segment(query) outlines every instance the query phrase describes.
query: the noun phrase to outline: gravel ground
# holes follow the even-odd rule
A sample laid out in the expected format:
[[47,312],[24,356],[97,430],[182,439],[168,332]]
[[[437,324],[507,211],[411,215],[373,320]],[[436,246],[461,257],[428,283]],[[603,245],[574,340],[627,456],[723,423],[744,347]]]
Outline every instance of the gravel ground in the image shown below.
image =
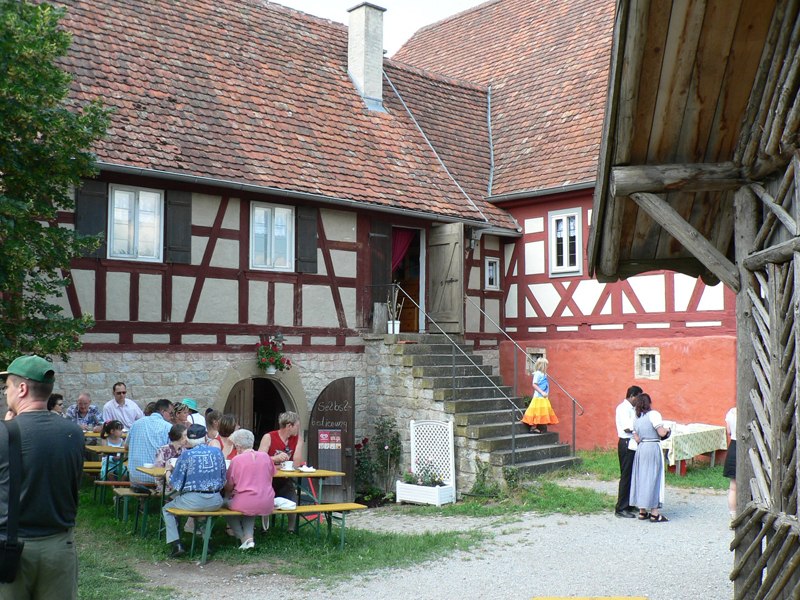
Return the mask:
[[[657,524],[630,519],[619,519],[610,514],[579,516],[525,514],[510,519],[397,516],[382,508],[348,516],[348,527],[385,531],[432,531],[479,528],[491,533],[487,540],[471,550],[403,569],[388,569],[361,575],[337,584],[315,580],[299,582],[280,575],[249,575],[253,570],[223,573],[211,562],[203,569],[187,564],[186,575],[200,595],[184,595],[182,599],[208,598],[208,589],[225,590],[225,596],[239,600],[263,600],[271,598],[313,598],[371,600],[416,598],[435,600],[478,598],[529,599],[536,596],[646,596],[649,600],[730,599],[734,588],[728,579],[733,557],[728,548],[731,540],[725,493],[668,488],[664,513],[671,519],[669,523]],[[567,483],[615,494],[615,483],[571,479]],[[175,578],[174,564],[163,572],[163,578]],[[155,583],[162,583],[158,574],[151,571]],[[203,585],[207,575],[209,588]]]

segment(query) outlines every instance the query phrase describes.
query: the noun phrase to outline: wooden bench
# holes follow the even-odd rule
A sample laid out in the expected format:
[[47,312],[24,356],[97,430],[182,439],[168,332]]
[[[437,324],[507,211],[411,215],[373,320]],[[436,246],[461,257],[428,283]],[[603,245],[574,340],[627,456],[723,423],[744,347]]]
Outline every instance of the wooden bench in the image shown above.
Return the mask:
[[102,461],[84,461],[83,468],[83,472],[87,474],[99,474],[102,465]]
[[[337,518],[340,522],[340,549],[344,548],[345,530],[345,514],[352,510],[367,509],[366,505],[354,503],[324,503],[320,504],[301,505],[291,510],[275,510],[272,515],[305,515],[315,513],[323,513],[326,517],[328,528],[328,536],[331,536],[333,520]],[[198,519],[206,518],[203,534],[203,549],[200,564],[205,564],[207,558],[209,541],[212,533],[214,517],[243,516],[240,512],[224,508],[213,511],[202,511],[168,508],[168,512],[177,517],[193,517],[195,521],[195,533],[198,529]],[[193,534],[190,552],[190,558],[194,553],[195,537]],[[317,521],[317,533],[319,536],[319,521]],[[340,516],[334,517],[334,513],[341,513]]]
[[[129,487],[114,487],[113,492],[115,499],[115,513],[119,519],[119,504],[122,503],[122,522],[128,522],[128,504],[131,499],[137,500],[137,507],[133,530],[135,533],[139,528],[139,512],[142,512],[142,521],[141,534],[143,537],[147,529],[148,507],[148,500],[156,496],[150,493],[135,491]],[[116,484],[122,482],[112,482]]]
[[100,503],[104,502],[105,498],[105,492],[106,488],[128,488],[134,485],[155,489],[155,483],[149,482],[133,482],[126,480],[118,481],[120,480],[94,480],[94,500],[97,500],[98,489],[100,492]]

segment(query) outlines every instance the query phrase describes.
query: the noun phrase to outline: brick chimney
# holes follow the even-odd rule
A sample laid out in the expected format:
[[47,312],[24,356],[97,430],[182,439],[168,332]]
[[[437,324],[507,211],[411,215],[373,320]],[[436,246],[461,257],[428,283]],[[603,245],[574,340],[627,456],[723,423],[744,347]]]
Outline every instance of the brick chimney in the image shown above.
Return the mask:
[[384,111],[382,101],[383,71],[383,15],[385,9],[367,2],[365,2],[350,9],[348,47],[348,72],[356,87],[370,110]]

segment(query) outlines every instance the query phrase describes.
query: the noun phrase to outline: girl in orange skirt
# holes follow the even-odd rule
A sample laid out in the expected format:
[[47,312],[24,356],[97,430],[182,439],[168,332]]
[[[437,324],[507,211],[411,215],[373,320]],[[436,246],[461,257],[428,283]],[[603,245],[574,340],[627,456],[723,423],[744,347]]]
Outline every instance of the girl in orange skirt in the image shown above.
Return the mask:
[[549,383],[547,375],[548,360],[543,357],[539,357],[534,365],[533,384],[533,396],[529,405],[521,421],[530,426],[530,432],[536,434],[546,432],[548,424],[557,424],[559,421],[548,399],[549,393]]

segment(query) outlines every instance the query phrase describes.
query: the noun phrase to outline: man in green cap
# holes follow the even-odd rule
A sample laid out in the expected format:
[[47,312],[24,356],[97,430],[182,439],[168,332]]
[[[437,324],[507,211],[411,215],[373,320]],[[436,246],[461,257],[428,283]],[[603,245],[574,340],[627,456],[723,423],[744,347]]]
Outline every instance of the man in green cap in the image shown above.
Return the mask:
[[[0,376],[4,383],[8,412],[7,419],[12,418],[19,425],[22,454],[22,467],[18,527],[18,537],[24,544],[20,567],[14,583],[0,583],[0,600],[18,600],[48,598],[77,599],[78,562],[73,533],[78,504],[78,494],[83,464],[84,434],[75,422],[53,417],[47,410],[47,401],[53,389],[55,375],[52,363],[39,356],[22,356],[14,360]],[[5,537],[8,510],[9,462],[8,432],[6,426],[0,426],[0,491],[0,537]]]

